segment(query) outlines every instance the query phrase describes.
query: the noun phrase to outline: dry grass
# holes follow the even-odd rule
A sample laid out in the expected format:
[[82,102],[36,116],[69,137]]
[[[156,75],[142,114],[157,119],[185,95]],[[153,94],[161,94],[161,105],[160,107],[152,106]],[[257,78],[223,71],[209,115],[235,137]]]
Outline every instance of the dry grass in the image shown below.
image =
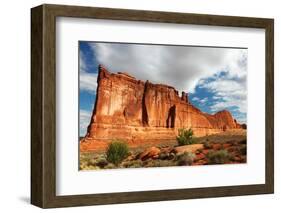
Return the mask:
[[[184,156],[180,157],[171,152],[163,152],[155,159],[150,159],[143,161],[137,158],[138,155],[151,146],[155,146],[155,142],[150,143],[140,144],[134,147],[129,147],[129,156],[125,159],[118,165],[108,162],[105,151],[93,152],[80,152],[80,170],[95,170],[104,169],[127,168],[161,167],[166,167],[182,165],[191,165],[196,164],[197,161],[194,161],[195,156]],[[205,164],[214,164],[235,163],[232,159],[235,156],[231,156],[230,153],[234,153],[236,157],[242,157],[241,161],[236,161],[236,163],[241,163],[245,162],[246,160],[247,149],[246,132],[245,130],[239,130],[235,131],[228,131],[218,134],[201,137],[196,137],[196,143],[204,144],[204,149],[211,150],[210,154],[206,155]],[[173,147],[177,146],[177,141],[165,140],[165,141],[157,143],[157,147],[163,150],[168,147],[174,148]],[[226,151],[213,150],[211,145],[215,143],[220,143],[224,144],[226,143],[234,145],[227,149],[228,154]],[[199,152],[200,154],[202,150]],[[203,161],[201,165],[203,165]]]

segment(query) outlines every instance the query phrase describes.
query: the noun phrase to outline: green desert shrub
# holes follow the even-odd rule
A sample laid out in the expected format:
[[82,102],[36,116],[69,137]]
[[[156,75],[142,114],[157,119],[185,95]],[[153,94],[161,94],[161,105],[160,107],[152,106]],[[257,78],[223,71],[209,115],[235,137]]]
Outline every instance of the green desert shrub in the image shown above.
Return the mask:
[[193,136],[193,132],[191,128],[190,128],[187,130],[183,128],[182,128],[178,130],[178,136],[176,137],[178,144],[178,145],[183,146],[183,145],[187,145],[195,143],[195,141]]
[[177,159],[178,165],[181,166],[191,165],[193,162],[196,156],[194,156],[196,155],[190,152],[184,152],[184,153],[178,156]]
[[120,140],[116,140],[118,139],[114,140],[109,144],[109,145],[106,152],[106,157],[107,161],[116,165],[118,165],[127,157],[129,153],[129,149],[127,144],[124,141]]
[[211,152],[210,150],[206,156],[208,160],[208,164],[223,164],[229,162],[230,158],[231,160],[231,155],[229,154],[227,150],[220,150],[216,151],[212,150]]

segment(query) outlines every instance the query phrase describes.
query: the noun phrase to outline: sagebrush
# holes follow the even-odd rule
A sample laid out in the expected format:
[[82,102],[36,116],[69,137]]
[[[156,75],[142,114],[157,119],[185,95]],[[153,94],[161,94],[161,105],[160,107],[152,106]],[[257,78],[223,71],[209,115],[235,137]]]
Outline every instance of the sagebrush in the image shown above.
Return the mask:
[[106,152],[106,157],[107,161],[116,165],[118,165],[127,157],[129,153],[129,149],[127,144],[124,141],[120,140],[116,140],[118,139],[114,140],[109,144],[109,145]]
[[183,154],[178,156],[177,159],[179,167],[180,166],[184,166],[191,165],[193,162],[196,156],[194,156],[196,155],[190,152],[184,152]]
[[210,164],[223,164],[229,162],[232,156],[229,154],[227,150],[221,150],[215,151],[211,150],[213,151],[208,152],[207,157],[209,165]]
[[193,131],[190,127],[188,130],[183,128],[178,130],[178,137],[177,135],[176,139],[178,143],[178,145],[182,146],[183,145],[187,145],[194,144],[195,142],[193,135]]

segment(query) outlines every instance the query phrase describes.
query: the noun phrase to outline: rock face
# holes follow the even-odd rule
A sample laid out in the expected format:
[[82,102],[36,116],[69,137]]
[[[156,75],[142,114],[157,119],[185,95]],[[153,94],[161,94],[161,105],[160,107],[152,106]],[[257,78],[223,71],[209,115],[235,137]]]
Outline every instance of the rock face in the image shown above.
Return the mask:
[[161,84],[154,84],[148,81],[144,82],[136,79],[132,76],[125,73],[111,73],[101,66],[99,66],[98,83],[95,106],[85,139],[90,140],[108,141],[117,138],[123,139],[129,142],[140,141],[170,140],[176,137],[179,128],[191,128],[196,136],[202,136],[221,132],[230,129],[243,128],[236,121],[229,112],[225,110],[212,115],[202,112],[188,101],[188,94],[183,93],[179,96],[178,91],[173,87]]

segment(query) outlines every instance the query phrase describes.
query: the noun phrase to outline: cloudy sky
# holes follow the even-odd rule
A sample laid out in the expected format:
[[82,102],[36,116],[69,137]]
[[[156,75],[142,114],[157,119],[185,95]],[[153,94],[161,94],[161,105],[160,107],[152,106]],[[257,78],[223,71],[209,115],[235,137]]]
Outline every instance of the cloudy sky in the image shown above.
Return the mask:
[[109,43],[100,43],[79,41],[80,97],[80,136],[84,136],[90,119],[96,96],[97,78],[97,72],[98,64],[103,64],[110,72],[117,72],[121,71],[126,72],[142,80],[148,80],[155,83],[161,83],[173,86],[181,93],[181,91],[188,92],[190,100],[193,104],[203,111],[212,114],[224,109],[228,109],[237,120],[242,123],[246,123],[247,99],[247,49],[182,46],[152,45]]

